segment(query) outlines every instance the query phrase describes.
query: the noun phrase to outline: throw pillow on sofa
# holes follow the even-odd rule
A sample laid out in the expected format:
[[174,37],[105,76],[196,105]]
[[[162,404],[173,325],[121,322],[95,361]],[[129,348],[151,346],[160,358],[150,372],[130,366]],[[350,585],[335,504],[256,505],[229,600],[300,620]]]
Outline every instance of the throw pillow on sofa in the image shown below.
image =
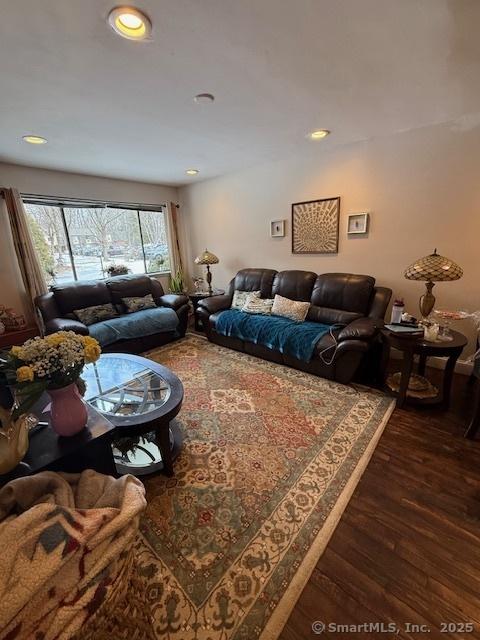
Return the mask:
[[122,298],[122,301],[127,309],[127,313],[131,313],[146,309],[155,308],[156,306],[155,302],[153,299],[152,294],[148,294],[143,297],[130,297]]
[[244,312],[254,314],[271,315],[274,300],[265,298],[263,299],[258,297],[256,294],[257,293],[248,295],[245,305],[240,309]]
[[248,291],[235,290],[234,293],[231,305],[231,309],[235,309],[240,310],[244,307],[247,301],[247,296],[253,296],[260,297],[260,291],[256,291],[252,292]]
[[275,296],[272,308],[272,314],[288,318],[298,322],[304,322],[310,306],[310,302],[304,302],[292,300],[276,294]]
[[82,309],[74,310],[73,312],[80,322],[88,326],[95,323],[110,319],[119,315],[111,303],[107,303],[102,305],[95,305]]

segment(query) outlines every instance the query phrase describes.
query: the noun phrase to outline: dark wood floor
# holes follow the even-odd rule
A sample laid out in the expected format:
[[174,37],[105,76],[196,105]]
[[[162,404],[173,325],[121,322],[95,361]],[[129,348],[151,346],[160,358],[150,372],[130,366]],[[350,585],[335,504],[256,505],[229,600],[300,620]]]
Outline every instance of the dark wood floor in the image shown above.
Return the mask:
[[[480,442],[466,441],[462,435],[469,416],[468,410],[473,389],[466,376],[455,375],[452,408],[447,412],[424,408],[408,408],[395,411],[355,492],[281,635],[281,640],[297,640],[309,638],[480,638]],[[325,632],[317,636],[312,630],[312,622],[317,620],[325,623],[356,624],[367,622],[397,623],[401,630],[399,634],[374,632],[366,633]],[[442,623],[474,622],[474,633],[440,633]],[[404,622],[428,625],[430,633],[405,632]],[[435,377],[439,372],[430,370],[429,375]]]

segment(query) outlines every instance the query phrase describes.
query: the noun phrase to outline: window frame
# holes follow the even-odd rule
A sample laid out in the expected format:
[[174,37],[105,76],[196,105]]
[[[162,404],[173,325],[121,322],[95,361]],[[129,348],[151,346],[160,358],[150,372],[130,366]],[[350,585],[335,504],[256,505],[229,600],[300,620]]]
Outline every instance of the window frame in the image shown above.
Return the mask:
[[[147,272],[147,260],[145,252],[144,237],[141,220],[141,213],[162,213],[164,217],[165,230],[166,234],[168,254],[170,258],[170,248],[168,239],[169,235],[167,226],[168,222],[166,214],[167,208],[167,204],[147,204],[133,203],[113,202],[67,198],[68,199],[62,199],[32,194],[21,193],[22,202],[26,204],[55,207],[59,209],[73,276],[75,282],[82,281],[78,278],[72,246],[65,213],[65,209],[92,209],[96,208],[101,209],[110,208],[115,209],[130,210],[135,212],[139,231],[143,261],[144,270],[143,274],[136,275],[159,276],[171,276],[171,264],[168,270]],[[98,279],[101,280],[107,280],[109,276]]]

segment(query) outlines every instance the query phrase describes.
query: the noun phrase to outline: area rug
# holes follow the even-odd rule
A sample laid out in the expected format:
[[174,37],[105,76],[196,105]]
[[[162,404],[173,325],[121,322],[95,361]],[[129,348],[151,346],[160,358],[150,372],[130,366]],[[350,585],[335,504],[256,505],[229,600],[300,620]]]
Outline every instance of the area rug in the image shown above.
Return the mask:
[[172,640],[263,640],[277,638],[328,541],[371,456],[393,409],[393,400],[373,391],[342,385],[209,343],[201,337],[192,336],[149,353],[148,357],[171,368],[184,383],[185,399],[178,421],[184,437],[184,447],[175,464],[175,477],[169,479],[160,475],[145,479],[148,507],[141,526],[143,537],[138,549],[142,573],[149,585],[148,597],[152,607],[158,638]]

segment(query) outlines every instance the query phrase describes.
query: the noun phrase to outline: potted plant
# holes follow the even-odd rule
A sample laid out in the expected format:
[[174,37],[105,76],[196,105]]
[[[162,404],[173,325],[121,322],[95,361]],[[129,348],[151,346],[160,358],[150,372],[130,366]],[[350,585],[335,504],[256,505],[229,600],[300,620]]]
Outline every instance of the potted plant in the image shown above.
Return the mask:
[[111,264],[103,271],[109,276],[107,277],[111,277],[123,275],[130,273],[130,270],[126,265],[122,264]]
[[160,255],[151,259],[148,264],[148,269],[147,267],[148,273],[150,273],[161,272],[164,268],[165,263],[165,259],[164,257]]
[[175,274],[169,277],[169,289],[171,293],[176,294],[181,294],[185,292],[185,286],[183,273],[180,268]]
[[98,341],[90,336],[83,336],[70,331],[61,331],[42,338],[37,337],[25,342],[23,346],[13,346],[1,367],[8,382],[15,389],[16,406],[12,415],[14,419],[27,412],[46,390],[51,398],[51,426],[59,435],[70,436],[82,430],[87,420],[86,406],[78,391],[77,382],[85,364],[94,362],[99,358],[101,351]]

